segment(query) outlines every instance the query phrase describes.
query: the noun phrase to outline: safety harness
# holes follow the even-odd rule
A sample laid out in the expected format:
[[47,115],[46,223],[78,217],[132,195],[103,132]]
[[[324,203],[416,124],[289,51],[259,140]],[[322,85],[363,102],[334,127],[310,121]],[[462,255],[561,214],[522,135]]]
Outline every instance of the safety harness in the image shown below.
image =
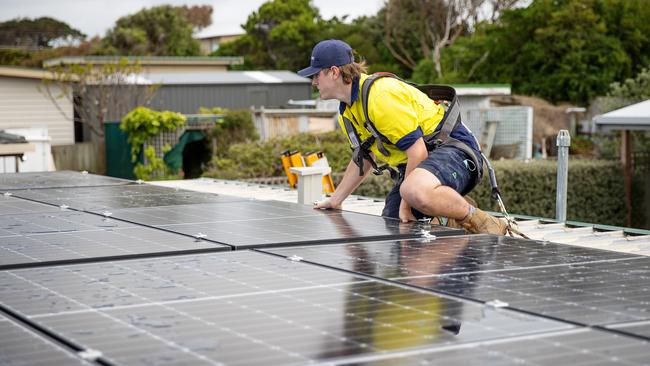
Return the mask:
[[438,103],[442,101],[448,106],[440,123],[441,127],[431,134],[424,136],[424,142],[429,152],[443,145],[454,146],[467,154],[477,170],[476,178],[467,191],[471,190],[481,180],[483,173],[482,165],[474,149],[462,142],[450,136],[452,132],[461,122],[460,108],[457,95],[453,87],[438,85],[423,85],[406,82],[393,74],[383,72],[374,74],[365,79],[361,88],[361,101],[365,120],[363,126],[372,134],[368,139],[361,141],[360,136],[353,124],[349,119],[343,116],[345,131],[349,138],[353,152],[352,159],[359,168],[359,176],[363,175],[364,160],[368,160],[373,168],[373,174],[381,175],[385,169],[390,172],[392,178],[397,184],[402,178],[397,171],[387,164],[378,167],[370,152],[370,147],[375,143],[379,152],[385,156],[390,156],[390,152],[385,148],[384,144],[394,144],[377,130],[369,116],[368,103],[370,90],[375,81],[384,77],[392,77],[420,90],[430,98]]
[[[371,75],[365,79],[361,88],[361,101],[365,120],[363,125],[372,135],[363,142],[353,123],[346,117],[342,115],[345,131],[349,138],[353,152],[352,160],[359,168],[359,175],[364,176],[364,160],[369,161],[373,169],[373,174],[380,175],[387,170],[397,185],[404,177],[395,169],[386,164],[378,166],[371,154],[371,146],[376,143],[378,151],[385,156],[390,156],[390,152],[385,148],[384,144],[394,144],[378,131],[369,117],[368,104],[370,89],[375,81],[384,77],[391,77],[397,79],[406,84],[415,87],[437,103],[443,102],[447,107],[441,122],[441,128],[423,138],[428,151],[430,152],[443,145],[453,146],[466,153],[477,169],[477,174],[472,184],[461,194],[464,195],[473,189],[480,181],[483,175],[483,164],[478,158],[476,151],[463,142],[451,137],[451,133],[461,122],[459,101],[454,88],[442,85],[427,85],[411,83],[403,80],[391,73],[382,72]],[[507,212],[498,187],[494,170],[485,155],[479,152],[488,169],[490,182],[492,190],[491,195],[498,204],[508,224],[507,231],[511,236],[517,234],[527,238],[524,234],[519,231],[516,223]]]

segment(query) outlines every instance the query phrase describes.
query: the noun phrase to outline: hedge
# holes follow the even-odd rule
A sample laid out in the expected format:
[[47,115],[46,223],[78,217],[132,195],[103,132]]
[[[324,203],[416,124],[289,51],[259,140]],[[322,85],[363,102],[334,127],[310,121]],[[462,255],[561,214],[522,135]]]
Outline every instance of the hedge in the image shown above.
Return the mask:
[[[319,135],[300,135],[295,137],[245,144],[235,144],[230,147],[225,157],[213,159],[211,168],[203,175],[226,179],[236,179],[279,176],[284,175],[280,161],[280,153],[286,149],[299,150],[304,153],[316,150],[324,151],[334,172],[342,172],[349,162],[350,150],[340,131]],[[568,205],[567,220],[610,225],[625,226],[626,214],[622,169],[618,161],[571,159],[569,165]],[[504,201],[510,213],[551,218],[555,218],[556,182],[556,165],[555,161],[535,160],[529,162],[510,160],[493,162]],[[387,173],[380,177],[372,176],[356,190],[355,194],[373,197],[384,197],[393,186]],[[481,182],[470,195],[476,200],[481,208],[498,212],[498,208],[490,196],[491,188],[486,174]],[[644,208],[638,208],[638,201],[634,200],[635,206],[632,212],[645,212]]]

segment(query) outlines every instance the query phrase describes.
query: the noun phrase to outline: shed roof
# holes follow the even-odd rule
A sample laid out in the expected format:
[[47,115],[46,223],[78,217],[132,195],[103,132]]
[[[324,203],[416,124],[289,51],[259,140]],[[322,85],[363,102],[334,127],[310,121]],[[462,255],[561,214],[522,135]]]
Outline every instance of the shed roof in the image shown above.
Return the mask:
[[227,72],[196,72],[188,73],[180,72],[158,73],[153,72],[145,74],[142,76],[153,83],[165,85],[197,85],[201,84],[206,85],[251,84],[295,83],[302,84],[310,84],[310,80],[299,76],[295,73],[288,71],[229,71]]
[[209,65],[239,65],[243,64],[243,57],[218,57],[204,56],[194,57],[186,56],[182,57],[172,56],[77,56],[73,57],[62,57],[45,60],[42,66],[47,67],[70,64],[111,64],[116,63],[124,59],[131,63],[138,61],[142,65]]
[[594,121],[599,128],[606,131],[611,130],[650,130],[650,99],[642,102],[631,105],[594,117]]

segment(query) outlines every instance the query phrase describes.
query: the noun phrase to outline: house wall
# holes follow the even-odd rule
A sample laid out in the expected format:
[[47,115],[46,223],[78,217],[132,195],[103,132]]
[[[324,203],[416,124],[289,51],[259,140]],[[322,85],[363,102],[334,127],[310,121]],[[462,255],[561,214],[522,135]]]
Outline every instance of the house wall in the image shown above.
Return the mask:
[[[38,89],[43,84],[40,79],[17,78],[0,76],[0,130],[19,128],[46,128],[51,139],[52,146],[74,143],[73,110],[72,104],[65,96],[58,99],[60,106],[69,118],[67,118],[59,111],[53,102]],[[61,93],[60,89],[53,87],[53,94],[57,96]]]

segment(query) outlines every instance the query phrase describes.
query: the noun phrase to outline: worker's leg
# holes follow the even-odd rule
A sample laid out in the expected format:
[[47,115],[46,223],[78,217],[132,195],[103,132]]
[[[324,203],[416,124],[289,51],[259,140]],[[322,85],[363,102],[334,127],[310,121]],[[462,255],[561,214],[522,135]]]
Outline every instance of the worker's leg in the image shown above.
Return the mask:
[[500,220],[495,218],[467,203],[460,193],[469,191],[477,173],[476,169],[467,155],[460,150],[450,146],[442,146],[431,153],[403,182],[400,189],[401,197],[407,201],[413,208],[429,216],[444,216],[456,220],[470,232],[485,232],[497,234],[504,234],[506,225]]

